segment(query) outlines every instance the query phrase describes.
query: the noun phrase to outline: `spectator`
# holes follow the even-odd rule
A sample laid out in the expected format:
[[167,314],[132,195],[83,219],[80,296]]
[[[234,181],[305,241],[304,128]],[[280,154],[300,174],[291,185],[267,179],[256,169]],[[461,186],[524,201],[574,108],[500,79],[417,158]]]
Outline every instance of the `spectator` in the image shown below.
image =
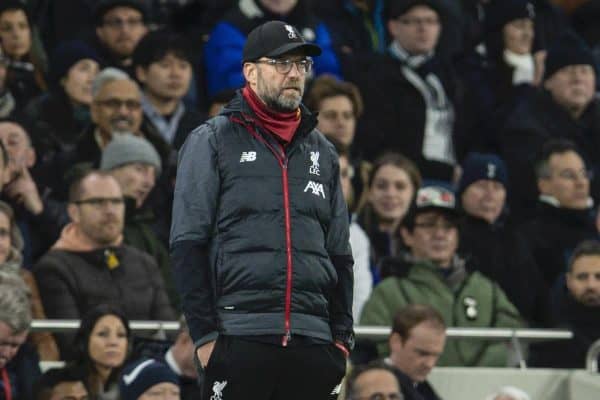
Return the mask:
[[459,107],[458,98],[455,94],[455,77],[451,67],[434,53],[442,27],[442,10],[437,0],[391,1],[387,26],[393,40],[386,54],[378,62],[369,61],[369,68],[350,80],[357,82],[365,102],[365,112],[360,121],[356,143],[357,147],[363,149],[366,159],[373,160],[385,150],[411,155],[424,178],[450,181],[454,174],[457,147],[454,136]]
[[0,373],[2,377],[0,384],[0,391],[5,399],[33,400],[33,383],[41,376],[38,356],[34,348],[25,343],[27,338],[31,322],[31,306],[27,287],[23,280],[16,274],[6,271],[0,271]]
[[32,146],[30,138],[23,125],[17,121],[8,120],[0,123],[0,141],[5,149],[8,156],[8,162],[5,170],[8,176],[8,181],[1,190],[3,199],[12,207],[16,221],[23,238],[23,258],[24,266],[29,269],[33,264],[50,246],[56,239],[60,233],[60,229],[66,224],[66,213],[63,206],[49,197],[49,187],[37,183],[43,178],[34,179],[32,175],[36,173],[34,166],[36,162],[36,153]]
[[[403,222],[401,230],[404,241],[411,251],[410,256],[413,263],[404,270],[395,271],[399,276],[388,277],[376,287],[363,309],[361,324],[390,326],[397,310],[409,304],[428,304],[441,313],[447,325],[461,327],[493,327],[516,328],[521,326],[519,314],[498,285],[478,272],[468,272],[464,261],[456,254],[459,243],[458,216],[452,191],[436,186],[424,186],[417,194],[414,209]],[[505,344],[466,339],[450,341],[438,361],[440,366],[506,366],[508,353]],[[385,356],[389,352],[387,342],[378,343],[379,354]]]
[[547,320],[547,294],[548,290],[535,259],[524,241],[506,221],[507,212],[506,195],[509,187],[506,166],[500,158],[493,154],[469,153],[462,165],[462,174],[457,193],[464,216],[460,231],[460,246],[459,253],[471,258],[473,266],[480,272],[499,284],[520,313],[531,325],[538,326],[543,325]]
[[1,45],[0,48],[0,119],[8,118],[14,115],[16,111],[16,101],[14,96],[8,86],[8,73],[10,62],[8,58],[4,53]]
[[176,374],[166,365],[158,361],[149,359],[134,362],[125,368],[123,375],[120,381],[120,400],[147,400],[157,398],[168,400],[180,400],[180,393],[179,380]]
[[538,208],[534,218],[522,225],[519,229],[523,243],[530,249],[548,287],[553,287],[557,278],[567,270],[567,262],[576,245],[586,239],[594,239],[598,237],[592,207],[593,202],[590,196],[590,176],[585,164],[572,142],[561,140],[552,140],[544,145],[537,160],[535,170],[539,192]]
[[179,299],[175,288],[167,249],[154,232],[152,228],[156,220],[154,213],[147,203],[148,196],[155,186],[157,179],[161,172],[161,162],[158,154],[151,144],[143,138],[127,134],[114,137],[103,151],[100,166],[102,170],[106,171],[116,179],[120,186],[125,198],[125,217],[123,231],[124,243],[132,246],[152,256],[160,268],[167,292],[172,305],[179,306]]
[[[370,244],[369,239],[363,229],[351,218],[350,228],[349,226],[350,241],[354,263],[353,269],[354,275],[354,283],[352,313],[355,321],[358,321],[363,306],[370,295],[372,290],[373,280],[370,268]],[[340,173],[340,180],[344,198],[348,204],[351,199],[352,191],[351,181],[353,169],[349,162],[349,153],[348,148],[338,141],[332,138],[328,139],[333,143],[336,148],[339,157]]]
[[600,322],[598,317],[600,310],[600,242],[596,240],[588,240],[578,244],[571,257],[566,275],[566,280],[560,280],[555,286],[553,295],[551,299],[552,327],[571,330],[574,335],[573,339],[566,341],[544,342],[531,345],[530,363],[535,366],[557,368],[586,368],[586,354],[593,342],[600,338]]
[[467,88],[466,100],[470,112],[476,115],[471,120],[473,124],[465,140],[469,142],[468,148],[476,148],[494,152],[498,152],[497,131],[519,100],[534,90],[534,85],[539,84],[543,70],[543,63],[537,63],[533,53],[535,12],[533,4],[527,0],[507,0],[486,3],[484,23],[485,28],[484,53],[478,47],[462,62],[459,70]]
[[386,363],[394,368],[394,372],[400,383],[405,400],[436,400],[440,399],[426,379],[436,364],[445,347],[446,333],[446,326],[443,318],[438,311],[427,305],[412,304],[403,308],[396,313],[392,327],[392,332],[389,338],[390,356],[385,359]]
[[245,83],[240,62],[246,37],[251,30],[270,20],[281,20],[295,27],[302,35],[305,40],[316,43],[322,50],[322,54],[315,58],[315,74],[329,73],[339,76],[340,72],[339,62],[332,48],[331,40],[328,28],[311,13],[306,0],[288,0],[284,1],[264,0],[241,0],[239,4],[227,12],[222,21],[215,26],[205,47],[204,55],[205,59],[207,92],[210,98],[224,89],[237,89],[243,87]]
[[486,400],[531,400],[531,397],[527,393],[520,389],[512,386],[504,386],[494,393],[486,397]]
[[77,163],[90,163],[96,168],[100,162],[102,149],[108,144],[114,135],[129,133],[144,137],[151,142],[161,157],[164,169],[168,164],[167,160],[171,157],[171,149],[158,132],[151,130],[146,125],[146,130],[142,131],[141,127],[143,115],[141,101],[141,92],[139,86],[124,72],[114,68],[106,68],[99,73],[93,83],[92,90],[91,117],[93,124],[85,130],[76,144],[73,154],[68,159],[67,166],[71,166]]
[[375,400],[383,399],[392,400],[405,400],[406,398],[401,391],[398,382],[391,368],[384,364],[379,362],[375,362],[368,365],[357,366],[350,374],[346,380],[345,397],[346,400],[364,400],[362,399]]
[[194,361],[194,355],[195,345],[190,335],[188,326],[184,317],[180,317],[180,327],[174,343],[168,349],[164,355],[164,361],[174,373],[178,375],[182,400],[196,400],[201,398],[201,391],[197,381],[198,377],[197,370]]
[[311,111],[318,112],[318,123],[317,127],[327,138],[333,138],[356,154],[350,161],[353,168],[356,173],[352,181],[353,192],[349,198],[348,205],[352,211],[356,208],[360,200],[367,181],[371,165],[362,159],[359,149],[352,148],[355,136],[356,124],[363,111],[363,101],[357,87],[353,83],[341,81],[331,75],[322,75],[313,81],[307,94],[306,105]]
[[396,256],[404,247],[399,232],[399,227],[407,214],[417,192],[421,185],[421,176],[415,164],[403,155],[396,153],[387,153],[376,159],[370,172],[365,205],[358,210],[358,222],[368,235],[372,246],[372,260],[374,264],[380,265],[383,258],[387,256]]
[[[34,268],[34,274],[37,280],[45,309],[49,318],[78,319],[97,304],[110,303],[120,307],[128,318],[144,320],[174,320],[174,314],[164,288],[164,283],[156,264],[150,256],[132,247],[122,244],[124,209],[123,195],[116,179],[102,172],[89,171],[71,185],[68,208],[69,215],[73,221],[64,228],[61,236],[48,253],[41,258]],[[67,357],[70,353],[68,334],[56,334],[62,358]]]
[[85,379],[83,372],[74,368],[52,368],[43,374],[35,386],[35,400],[89,400],[89,395],[84,383]]
[[26,4],[18,0],[3,0],[0,6],[0,41],[5,55],[9,60],[7,79],[7,84],[16,102],[17,109],[24,107],[30,100],[46,89],[46,83],[44,79],[45,69],[42,65],[43,56],[32,49],[32,22]]
[[91,308],[83,315],[73,343],[74,351],[73,357],[69,358],[69,367],[81,371],[84,375],[85,386],[91,399],[99,399],[114,400],[119,399],[118,384],[122,368],[126,362],[131,335],[128,318],[117,308],[106,304],[98,304]]
[[168,31],[155,31],[149,33],[140,41],[133,54],[133,66],[135,70],[137,79],[141,82],[143,91],[142,104],[144,115],[144,124],[152,125],[152,130],[157,131],[167,143],[171,144],[175,149],[179,149],[190,132],[204,121],[203,115],[193,109],[186,107],[182,99],[188,91],[193,75],[193,58],[190,46],[184,36]]
[[135,76],[132,64],[132,57],[135,47],[148,30],[147,26],[148,10],[143,0],[101,0],[96,2],[93,14],[95,26],[95,36],[93,45],[101,56],[107,65],[124,70],[131,76]]
[[[23,244],[23,240],[16,224],[13,211],[9,205],[0,200],[0,269],[10,271],[21,275],[29,290],[32,309],[31,310],[32,317],[36,319],[46,319],[46,317],[36,281],[31,272],[23,267],[21,250]],[[49,332],[37,332],[30,335],[31,342],[35,345],[41,360],[48,361],[55,361],[59,360],[59,354],[57,346],[51,333]]]
[[581,155],[591,169],[600,171],[600,152],[596,151],[600,142],[600,102],[594,98],[595,84],[594,60],[590,51],[578,37],[571,33],[562,35],[548,50],[542,88],[528,97],[510,116],[500,137],[501,154],[507,163],[512,186],[513,197],[509,200],[519,221],[531,213],[535,207],[535,178],[533,174],[533,158],[547,140],[561,138],[573,141],[581,151]]
[[41,157],[38,161],[42,166],[51,169],[57,155],[67,152],[75,143],[81,133],[91,122],[89,109],[92,99],[92,83],[99,71],[101,61],[95,51],[82,41],[70,41],[61,44],[52,54],[50,66],[49,91],[29,102],[25,111],[25,116],[32,125],[31,138],[37,153]]

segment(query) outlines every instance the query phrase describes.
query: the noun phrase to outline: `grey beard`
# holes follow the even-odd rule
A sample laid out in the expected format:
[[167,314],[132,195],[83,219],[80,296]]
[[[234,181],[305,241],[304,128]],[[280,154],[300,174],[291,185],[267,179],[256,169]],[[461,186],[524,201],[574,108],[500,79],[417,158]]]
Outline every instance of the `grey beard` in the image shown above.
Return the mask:
[[277,98],[268,98],[264,100],[266,105],[271,109],[277,112],[291,112],[296,110],[299,106],[301,102],[301,98],[296,99],[298,100],[287,99],[281,97]]

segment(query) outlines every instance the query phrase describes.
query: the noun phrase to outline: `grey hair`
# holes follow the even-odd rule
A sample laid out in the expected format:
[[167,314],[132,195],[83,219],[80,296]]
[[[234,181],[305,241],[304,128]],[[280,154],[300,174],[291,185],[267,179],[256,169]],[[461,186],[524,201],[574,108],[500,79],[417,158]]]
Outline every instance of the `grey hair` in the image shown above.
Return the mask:
[[29,329],[32,320],[31,309],[30,290],[18,273],[7,271],[0,271],[0,320],[13,329],[15,335],[21,333]]
[[92,98],[95,98],[104,86],[109,83],[118,80],[126,80],[134,82],[128,74],[124,71],[120,69],[112,67],[108,67],[101,70],[95,78],[92,84]]

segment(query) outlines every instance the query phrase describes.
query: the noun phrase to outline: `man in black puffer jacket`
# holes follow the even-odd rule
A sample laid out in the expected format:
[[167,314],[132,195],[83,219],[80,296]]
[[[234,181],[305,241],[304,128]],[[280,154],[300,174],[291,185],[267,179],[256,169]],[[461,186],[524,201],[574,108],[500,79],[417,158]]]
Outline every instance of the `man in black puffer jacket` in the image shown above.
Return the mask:
[[204,385],[203,398],[252,399],[325,399],[339,391],[339,384],[345,372],[345,357],[352,346],[352,312],[353,262],[349,243],[348,216],[339,181],[338,157],[332,145],[315,128],[317,120],[301,103],[305,79],[312,66],[311,56],[320,55],[320,47],[306,43],[295,28],[282,22],[270,21],[250,33],[244,49],[243,70],[247,84],[221,114],[192,132],[181,150],[176,184],[171,235],[171,255],[191,336],[195,342]]

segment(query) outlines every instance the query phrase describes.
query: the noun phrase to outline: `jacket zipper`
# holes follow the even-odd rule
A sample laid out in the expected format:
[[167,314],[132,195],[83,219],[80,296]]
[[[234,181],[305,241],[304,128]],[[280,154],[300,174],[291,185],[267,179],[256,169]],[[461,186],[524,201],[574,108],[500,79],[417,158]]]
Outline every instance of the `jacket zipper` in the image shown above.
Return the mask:
[[291,339],[291,323],[290,319],[291,309],[292,272],[293,267],[292,264],[291,228],[290,213],[289,194],[288,185],[288,161],[283,146],[281,146],[283,156],[282,165],[282,178],[284,202],[285,225],[286,243],[286,256],[287,260],[286,273],[286,282],[285,305],[284,319],[285,325],[285,333],[282,339],[282,346],[286,347]]
[[255,138],[266,145],[269,150],[273,153],[279,164],[282,170],[282,180],[284,203],[285,234],[286,242],[286,290],[285,295],[284,324],[285,332],[282,338],[282,346],[287,347],[288,343],[292,340],[291,331],[291,306],[292,274],[293,270],[292,261],[291,227],[289,196],[288,179],[288,160],[286,155],[284,146],[280,144],[281,154],[267,141],[257,133],[253,125],[234,117],[229,118],[234,122],[240,123],[248,129]]

